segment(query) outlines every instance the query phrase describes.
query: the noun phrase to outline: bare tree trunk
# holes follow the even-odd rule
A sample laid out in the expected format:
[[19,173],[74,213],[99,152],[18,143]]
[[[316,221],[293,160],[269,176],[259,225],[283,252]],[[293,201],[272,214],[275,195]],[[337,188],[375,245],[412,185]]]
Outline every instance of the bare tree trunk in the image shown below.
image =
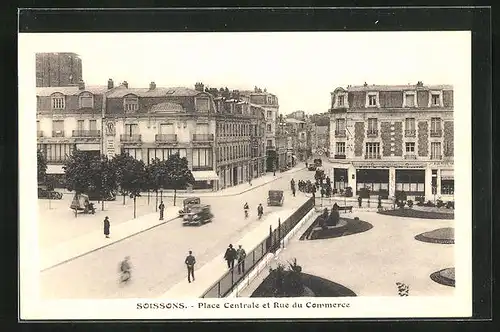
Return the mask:
[[123,194],[123,205],[127,204],[126,203],[125,200],[125,196],[126,196],[124,192]]
[[160,203],[163,199],[163,190],[161,190],[160,193]]
[[101,208],[103,212],[104,210],[104,200],[102,200],[101,203]]
[[176,206],[176,189],[174,189],[174,198],[173,205]]
[[159,211],[158,210],[158,192],[156,189],[156,197],[155,212]]
[[148,188],[148,205],[150,205],[150,191]]
[[135,194],[133,199],[134,201],[134,220],[136,217],[136,197]]

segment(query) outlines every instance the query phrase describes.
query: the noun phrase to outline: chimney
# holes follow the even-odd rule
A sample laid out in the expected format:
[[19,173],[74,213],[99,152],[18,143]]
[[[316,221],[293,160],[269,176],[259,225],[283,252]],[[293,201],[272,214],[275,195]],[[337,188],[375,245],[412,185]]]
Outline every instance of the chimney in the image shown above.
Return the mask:
[[149,86],[149,90],[155,90],[156,89],[156,85],[155,82],[151,82]]
[[418,81],[417,84],[417,86],[422,87],[423,87],[423,82],[422,81]]
[[122,85],[126,88],[128,89],[128,82],[127,81],[123,81]]
[[364,83],[364,87],[367,87],[368,85],[365,81]]
[[112,78],[108,79],[108,85],[107,83],[108,90],[113,89],[114,87],[114,83],[112,79],[110,79]]
[[80,90],[85,90],[85,84],[83,80],[80,80],[78,84],[79,91]]
[[204,90],[204,86],[203,83],[199,82],[198,81],[195,85],[195,90],[201,92],[205,91]]

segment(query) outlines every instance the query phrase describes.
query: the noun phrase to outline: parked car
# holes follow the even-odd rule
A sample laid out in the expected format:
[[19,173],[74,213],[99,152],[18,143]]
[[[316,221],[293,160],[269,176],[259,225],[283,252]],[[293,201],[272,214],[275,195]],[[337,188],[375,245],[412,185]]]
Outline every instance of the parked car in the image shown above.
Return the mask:
[[112,201],[116,200],[116,193],[112,192],[111,192],[106,195],[105,194],[104,200],[99,193],[93,192],[89,192],[91,193],[87,193],[87,195],[90,201],[103,201],[101,200],[108,201]]
[[41,199],[58,199],[58,200],[63,198],[63,194],[59,192],[53,190],[49,190],[46,188],[38,186],[38,198]]
[[214,216],[211,212],[210,205],[197,204],[199,205],[191,205],[189,213],[184,214],[183,219],[183,226],[199,226],[207,223],[212,221]]

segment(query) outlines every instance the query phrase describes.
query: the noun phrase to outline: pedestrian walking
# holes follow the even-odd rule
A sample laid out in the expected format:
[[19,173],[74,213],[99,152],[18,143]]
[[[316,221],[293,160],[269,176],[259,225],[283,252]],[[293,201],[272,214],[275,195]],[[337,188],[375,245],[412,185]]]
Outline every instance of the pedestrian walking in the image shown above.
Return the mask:
[[192,251],[189,251],[189,253],[185,260],[185,263],[187,268],[188,278],[188,282],[191,283],[191,278],[192,276],[192,280],[195,281],[194,272],[194,266],[196,262],[196,260],[194,256],[192,255]]
[[109,238],[110,232],[110,222],[108,216],[106,216],[103,223],[104,223],[104,234],[106,238]]
[[358,205],[360,209],[362,206],[362,198],[360,194],[358,197]]
[[246,253],[244,249],[243,250],[242,245],[239,245],[239,247],[237,251],[238,269],[238,274],[245,273],[245,265]]
[[159,220],[164,220],[164,212],[165,206],[163,202],[164,201],[161,201],[159,206],[158,207],[160,212],[160,216]]
[[237,253],[235,249],[233,248],[232,244],[229,244],[228,248],[227,248],[225,253],[224,258],[227,262],[228,268],[234,268],[234,261],[235,261],[237,257]]
[[292,193],[295,198],[296,195],[296,190],[294,185],[292,188]]

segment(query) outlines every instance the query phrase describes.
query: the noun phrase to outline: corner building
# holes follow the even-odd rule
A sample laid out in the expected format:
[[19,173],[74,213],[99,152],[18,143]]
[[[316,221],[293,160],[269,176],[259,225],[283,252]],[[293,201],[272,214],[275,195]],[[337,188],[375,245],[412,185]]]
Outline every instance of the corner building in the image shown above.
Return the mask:
[[351,187],[355,197],[361,188],[369,188],[373,196],[386,193],[392,198],[397,191],[404,191],[411,197],[424,196],[426,200],[453,200],[454,192],[454,168],[453,163],[454,147],[453,86],[446,85],[425,86],[421,81],[414,85],[389,86],[373,85],[338,87],[331,94],[330,125],[330,160],[333,164],[330,175],[336,189]]

